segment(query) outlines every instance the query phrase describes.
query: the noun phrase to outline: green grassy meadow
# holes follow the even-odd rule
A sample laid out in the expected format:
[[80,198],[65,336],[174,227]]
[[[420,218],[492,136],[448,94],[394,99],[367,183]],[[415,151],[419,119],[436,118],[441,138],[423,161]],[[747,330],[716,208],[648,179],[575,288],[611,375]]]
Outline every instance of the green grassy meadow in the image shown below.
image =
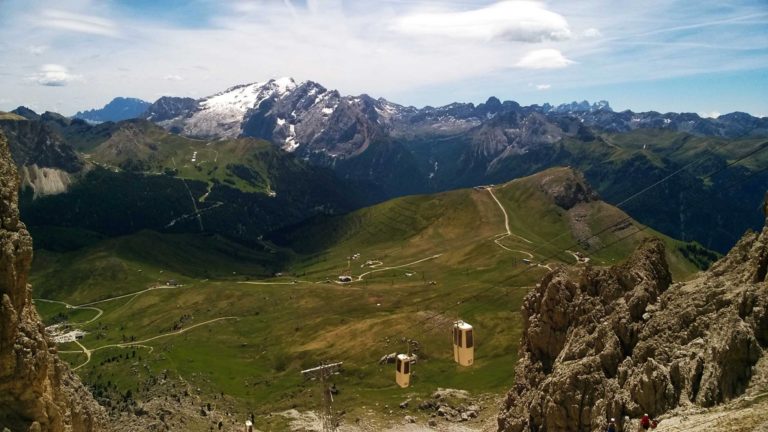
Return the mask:
[[[487,190],[465,189],[433,195],[403,197],[337,217],[317,218],[277,234],[257,248],[247,248],[218,236],[163,234],[147,231],[125,237],[93,240],[75,251],[37,251],[31,280],[35,297],[94,307],[104,312],[98,319],[82,325],[99,312],[37,301],[38,310],[48,324],[65,318],[89,334],[80,342],[92,352],[90,363],[73,343],[58,347],[87,384],[125,394],[129,389],[136,400],[146,396],[144,383],[165,372],[200,389],[203,399],[225,394],[234,412],[256,414],[256,426],[265,430],[279,427],[271,413],[292,408],[303,410],[318,409],[320,397],[315,382],[304,380],[299,372],[325,361],[344,361],[343,372],[333,379],[340,391],[335,400],[336,411],[345,410],[347,419],[363,416],[371,409],[383,418],[399,421],[405,413],[424,416],[414,407],[439,387],[465,389],[474,394],[503,394],[512,386],[521,324],[519,312],[524,296],[548,269],[523,262],[527,252],[543,265],[574,264],[574,258],[560,249],[580,250],[570,233],[566,214],[537,188],[539,177],[533,176],[496,187],[494,192],[507,211],[511,232],[530,240],[532,244],[512,235],[498,239],[505,249],[493,241],[505,231],[503,213]],[[457,317],[473,324],[477,336],[475,365],[465,369],[453,364],[450,325]],[[378,365],[381,355],[406,351],[406,339],[418,340],[420,348],[411,388],[401,389],[394,382],[394,365]],[[596,265],[624,260],[643,236],[660,234],[646,230],[591,256]],[[594,202],[588,220],[593,231],[619,221],[625,214],[601,202]],[[687,278],[696,268],[677,251],[680,242],[664,237],[675,279]],[[606,245],[633,231],[632,227],[600,236]],[[405,411],[396,405],[409,397],[415,402]],[[353,283],[338,284],[338,275],[352,275]],[[167,286],[169,280],[176,280],[181,286]],[[560,175],[556,168],[546,175]]]
[[267,141],[252,139],[222,140],[198,140],[170,134],[161,128],[148,122],[138,121],[126,122],[105,141],[92,148],[87,148],[86,158],[99,165],[131,171],[160,174],[171,173],[180,178],[211,183],[224,183],[244,192],[272,193],[270,165],[278,159],[276,147]]

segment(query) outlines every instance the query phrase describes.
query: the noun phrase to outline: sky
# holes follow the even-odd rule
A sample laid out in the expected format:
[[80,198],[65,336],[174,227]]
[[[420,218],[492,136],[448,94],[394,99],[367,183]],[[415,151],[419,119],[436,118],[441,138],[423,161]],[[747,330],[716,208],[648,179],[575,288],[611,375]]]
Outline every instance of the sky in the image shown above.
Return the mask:
[[201,98],[235,85],[289,76],[299,81],[312,80],[344,94],[366,94],[409,106],[437,106],[455,102],[482,102],[491,96],[528,104],[607,100],[615,110],[693,112],[708,116],[737,111],[768,117],[768,0],[635,0],[477,1],[379,0],[0,0],[0,110],[8,111],[20,105],[72,115],[79,110],[100,107],[116,96],[137,97],[151,102],[164,95]]

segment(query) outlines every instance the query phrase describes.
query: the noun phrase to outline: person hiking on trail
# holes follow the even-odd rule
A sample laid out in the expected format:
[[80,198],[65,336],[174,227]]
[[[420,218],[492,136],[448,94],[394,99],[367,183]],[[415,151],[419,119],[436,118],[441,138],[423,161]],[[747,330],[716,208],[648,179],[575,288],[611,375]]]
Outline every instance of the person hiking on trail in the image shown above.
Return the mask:
[[651,422],[651,429],[656,429],[658,425],[659,421],[655,419],[652,419]]
[[615,418],[611,418],[606,430],[606,432],[617,432],[617,427],[615,422]]
[[648,414],[646,412],[641,419],[640,425],[643,430],[647,430],[650,428],[651,424],[650,418]]

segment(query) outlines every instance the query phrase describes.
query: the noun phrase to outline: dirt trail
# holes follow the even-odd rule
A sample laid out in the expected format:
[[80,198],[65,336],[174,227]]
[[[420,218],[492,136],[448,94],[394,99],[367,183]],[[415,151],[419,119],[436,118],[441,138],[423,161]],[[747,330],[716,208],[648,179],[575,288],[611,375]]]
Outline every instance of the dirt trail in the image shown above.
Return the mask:
[[[508,237],[515,237],[528,243],[533,245],[533,242],[519,235],[512,233],[509,224],[509,217],[504,207],[493,192],[492,188],[489,187],[484,190],[488,191],[503,213],[506,233],[502,233],[495,236],[494,243],[505,250],[526,255],[529,259],[533,259],[534,257],[532,253],[524,250],[512,249],[502,244],[501,240]],[[539,267],[546,268],[551,271],[552,269],[549,264],[534,263]]]
[[85,366],[90,362],[92,353],[103,349],[115,347],[121,348],[130,347],[139,347],[148,348],[152,351],[153,347],[145,345],[145,343],[162,338],[181,334],[198,327],[216,322],[221,320],[238,319],[238,317],[232,316],[227,317],[221,317],[202,322],[182,329],[180,330],[156,336],[138,341],[106,345],[92,349],[89,349],[84,346],[78,341],[75,342],[86,356],[86,361],[71,370],[75,371]]
[[699,413],[695,411],[685,412],[670,417],[662,416],[657,432],[707,432],[711,431],[734,432],[768,432],[768,392],[754,396],[744,396],[730,403],[709,409],[698,408]]
[[429,257],[418,260],[408,263],[396,266],[386,267],[377,268],[373,270],[360,274],[355,281],[362,281],[363,277],[373,273],[377,272],[406,267],[426,261],[435,259],[443,255],[441,254],[437,254]]
[[[513,236],[530,244],[533,244],[533,242],[523,237],[516,234],[512,233],[509,225],[509,220],[508,215],[505,209],[493,192],[492,188],[485,189],[488,191],[499,207],[502,211],[504,215],[505,222],[506,236]],[[498,241],[500,238],[495,241],[498,245]],[[501,245],[500,246],[505,247]]]
[[55,300],[43,299],[39,298],[33,300],[38,301],[59,304],[64,305],[68,309],[74,309],[93,310],[97,312],[96,316],[87,321],[80,323],[71,323],[77,325],[83,325],[88,324],[100,318],[104,314],[103,310],[95,307],[91,307],[86,305],[82,305],[78,306],[69,304],[65,302]]

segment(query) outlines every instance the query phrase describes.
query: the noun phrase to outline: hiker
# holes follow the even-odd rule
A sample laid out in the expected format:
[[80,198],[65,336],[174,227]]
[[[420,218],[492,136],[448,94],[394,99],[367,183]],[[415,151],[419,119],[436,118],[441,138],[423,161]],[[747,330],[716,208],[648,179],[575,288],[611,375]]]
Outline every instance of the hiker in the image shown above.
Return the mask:
[[648,414],[646,414],[648,413],[644,414],[642,418],[641,417],[640,425],[642,429],[647,431],[650,428],[651,424],[650,418]]
[[656,429],[659,423],[660,422],[656,419],[652,419],[651,422],[651,429]]
[[617,427],[615,422],[615,418],[611,418],[606,430],[606,432],[617,432]]

